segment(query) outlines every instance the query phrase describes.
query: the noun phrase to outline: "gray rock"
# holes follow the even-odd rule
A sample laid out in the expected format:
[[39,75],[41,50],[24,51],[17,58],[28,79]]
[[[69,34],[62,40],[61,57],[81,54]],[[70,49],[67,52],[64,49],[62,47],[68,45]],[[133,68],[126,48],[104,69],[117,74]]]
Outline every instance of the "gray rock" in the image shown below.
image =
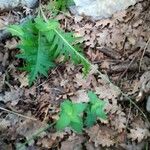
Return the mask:
[[150,96],[148,96],[146,107],[146,109],[150,114]]
[[136,0],[74,0],[75,6],[76,4],[76,6],[75,10],[76,9],[79,15],[84,15],[92,17],[92,18],[97,20],[99,19],[111,17],[114,13],[118,11],[123,10],[136,3]]

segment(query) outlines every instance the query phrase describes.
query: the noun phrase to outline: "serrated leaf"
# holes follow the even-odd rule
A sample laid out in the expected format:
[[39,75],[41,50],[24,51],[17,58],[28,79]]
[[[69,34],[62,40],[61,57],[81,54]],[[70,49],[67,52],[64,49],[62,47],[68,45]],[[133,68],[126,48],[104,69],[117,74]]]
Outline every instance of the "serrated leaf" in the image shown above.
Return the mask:
[[98,99],[97,95],[93,92],[92,91],[88,91],[88,96],[90,100],[91,103],[94,104],[96,103]]
[[92,126],[96,123],[96,119],[97,119],[96,115],[92,113],[88,113],[86,119],[85,118],[85,123],[86,127],[91,127]]
[[103,109],[97,109],[96,112],[97,117],[99,117],[101,119],[106,120],[107,118],[107,116]]
[[70,122],[70,119],[67,114],[63,113],[61,113],[61,115],[59,119],[57,120],[56,125],[56,129],[58,130],[62,130],[66,128],[68,125],[69,127]]
[[77,103],[73,105],[74,109],[74,111],[75,109],[77,113],[80,114],[81,113],[86,109],[87,105],[88,104],[79,103]]
[[18,58],[22,58],[25,62],[25,66],[22,68],[29,72],[29,79],[30,85],[36,80],[38,76],[42,75],[47,76],[48,70],[54,67],[54,63],[57,58],[61,56],[64,56],[66,61],[67,60],[69,59],[76,64],[82,64],[84,68],[84,74],[87,74],[91,66],[87,59],[82,54],[80,49],[76,49],[72,46],[76,43],[76,39],[77,38],[73,37],[73,33],[67,33],[59,29],[59,25],[58,21],[52,19],[48,21],[44,21],[44,19],[40,17],[38,17],[33,20],[34,21],[30,20],[26,22],[22,25],[13,25],[8,28],[9,31],[14,35],[18,36],[21,40],[19,47],[21,52],[22,53],[18,55]]
[[58,21],[57,21],[53,19],[49,20],[51,21],[45,22],[41,17],[37,17],[36,19],[35,17],[35,26],[38,30],[42,32],[46,32],[52,30],[52,29],[56,29],[60,26],[59,25]]
[[74,115],[73,113],[71,117],[70,115],[71,122],[73,122],[80,123],[81,119],[82,118],[78,116],[81,114],[78,114],[74,113]]
[[10,32],[12,32],[10,33],[14,36],[22,37],[24,35],[23,28],[22,30],[21,26],[15,25],[10,25],[11,26],[8,26],[7,30]]
[[73,109],[72,102],[68,100],[65,100],[61,105],[61,110],[67,114],[70,115],[72,115],[73,111]]
[[83,122],[81,120],[80,122],[76,123],[78,122],[71,122],[71,124],[70,125],[73,130],[79,133],[82,133],[83,126]]

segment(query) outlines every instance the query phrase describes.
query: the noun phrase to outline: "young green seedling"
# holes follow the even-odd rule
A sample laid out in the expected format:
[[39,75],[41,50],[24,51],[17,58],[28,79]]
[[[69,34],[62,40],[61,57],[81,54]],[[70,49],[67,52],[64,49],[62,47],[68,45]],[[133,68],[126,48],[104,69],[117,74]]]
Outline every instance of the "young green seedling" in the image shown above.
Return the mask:
[[57,122],[56,125],[56,129],[58,130],[62,130],[66,128],[66,127],[70,127],[75,131],[81,133],[83,128],[83,123],[82,114],[84,111],[87,105],[88,104],[78,103],[74,103],[70,102],[72,101],[66,100],[61,104],[61,108],[60,117]]
[[98,118],[101,119],[107,120],[106,119],[107,117],[105,112],[104,111],[105,106],[105,102],[99,99],[96,94],[91,91],[88,92],[89,101],[90,99],[89,104],[86,110],[86,115],[87,115],[85,120],[85,124],[88,128],[89,127],[93,126],[96,122]]

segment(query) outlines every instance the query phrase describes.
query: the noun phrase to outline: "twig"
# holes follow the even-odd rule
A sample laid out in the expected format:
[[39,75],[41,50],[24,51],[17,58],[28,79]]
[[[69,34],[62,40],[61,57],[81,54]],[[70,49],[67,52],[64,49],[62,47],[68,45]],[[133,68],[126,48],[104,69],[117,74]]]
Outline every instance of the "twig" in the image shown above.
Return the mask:
[[150,40],[150,38],[149,38],[144,48],[140,61],[139,68],[139,72],[141,67],[141,66],[144,55],[149,44]]
[[23,118],[28,119],[35,121],[37,121],[37,119],[23,115],[13,111],[11,111],[2,107],[0,107],[0,110],[7,111],[5,112],[11,113],[15,115],[19,116]]
[[[140,50],[138,52],[131,61],[128,67],[123,73],[120,77],[119,79],[120,79],[125,75],[129,68],[132,64],[138,55],[141,53],[142,49],[141,47]],[[150,41],[150,37],[149,39],[145,46],[142,56],[140,62],[139,69],[140,71],[141,63],[143,58],[148,45]]]

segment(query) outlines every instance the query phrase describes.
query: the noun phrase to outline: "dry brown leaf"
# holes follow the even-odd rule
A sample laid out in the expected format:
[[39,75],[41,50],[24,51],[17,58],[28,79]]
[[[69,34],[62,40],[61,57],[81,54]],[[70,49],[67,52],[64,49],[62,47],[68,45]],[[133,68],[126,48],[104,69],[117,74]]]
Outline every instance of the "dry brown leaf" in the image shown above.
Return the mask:
[[92,127],[86,131],[88,134],[90,138],[90,141],[94,142],[94,143],[96,147],[100,145],[109,147],[115,144],[114,135],[115,132],[111,129],[105,126],[98,127],[100,126],[96,125]]
[[[46,124],[39,121],[27,120],[25,121],[19,125],[18,129],[17,127],[17,132],[18,134],[23,136],[26,137],[27,141],[29,139],[36,133],[40,130],[44,128],[46,128],[47,125]],[[45,135],[45,132],[43,132],[39,135],[37,136],[41,137]],[[32,145],[34,142],[34,140],[30,140],[30,143],[27,144]]]
[[0,30],[3,30],[6,26],[6,24],[4,20],[0,18]]
[[113,15],[113,20],[119,20],[120,22],[124,22],[125,19],[124,19],[126,16],[127,11],[125,10],[123,10],[118,12],[114,14]]
[[23,96],[23,90],[18,88],[19,89],[11,89],[11,91],[9,92],[5,92],[5,95],[0,95],[0,101],[3,101],[4,103],[11,102],[11,105],[15,106],[16,105],[17,105],[19,101],[20,101],[22,96]]
[[105,99],[110,99],[114,100],[115,99],[120,95],[120,91],[116,90],[114,87],[103,82],[105,84],[100,85],[97,87],[95,87],[96,94],[98,94],[100,98]]
[[15,38],[10,39],[12,40],[7,40],[5,46],[5,48],[7,48],[11,50],[11,49],[15,49],[17,47],[18,43]]
[[83,90],[80,90],[76,92],[75,95],[76,96],[71,97],[72,100],[77,103],[84,102],[89,102],[89,97],[88,99],[87,91]]
[[83,78],[83,74],[79,73],[77,74],[76,75],[74,79],[74,82],[78,84],[77,85],[80,87],[81,86],[84,88],[89,88],[89,87],[91,83],[92,78],[91,80],[89,76],[89,78]]
[[84,141],[84,137],[80,136],[70,136],[69,139],[68,139],[65,141],[61,143],[61,147],[60,150],[82,150],[83,149],[82,144]]
[[4,119],[0,119],[0,132],[1,132],[8,128],[11,124],[9,120]]
[[29,81],[27,76],[25,72],[24,72],[18,76],[18,79],[20,83],[20,88],[29,86]]
[[105,28],[107,25],[109,28],[113,27],[114,23],[115,22],[111,19],[102,19],[104,20],[97,21],[95,26],[98,28]]
[[138,128],[138,127],[134,129],[130,129],[130,133],[128,134],[128,138],[131,138],[133,142],[134,141],[137,140],[139,142],[143,141],[142,140],[147,138],[150,137],[150,133],[148,129]]
[[141,116],[136,116],[138,117],[134,118],[134,120],[132,120],[131,128],[129,129],[130,131],[129,135],[128,133],[128,138],[129,138],[133,141],[138,140],[136,141],[141,142],[142,140],[147,138],[150,137],[149,124],[146,124],[148,123],[144,121]]
[[114,117],[111,121],[111,125],[115,127],[116,131],[117,129],[119,133],[123,131],[126,127],[127,120],[126,115],[123,111],[119,110],[114,114]]

